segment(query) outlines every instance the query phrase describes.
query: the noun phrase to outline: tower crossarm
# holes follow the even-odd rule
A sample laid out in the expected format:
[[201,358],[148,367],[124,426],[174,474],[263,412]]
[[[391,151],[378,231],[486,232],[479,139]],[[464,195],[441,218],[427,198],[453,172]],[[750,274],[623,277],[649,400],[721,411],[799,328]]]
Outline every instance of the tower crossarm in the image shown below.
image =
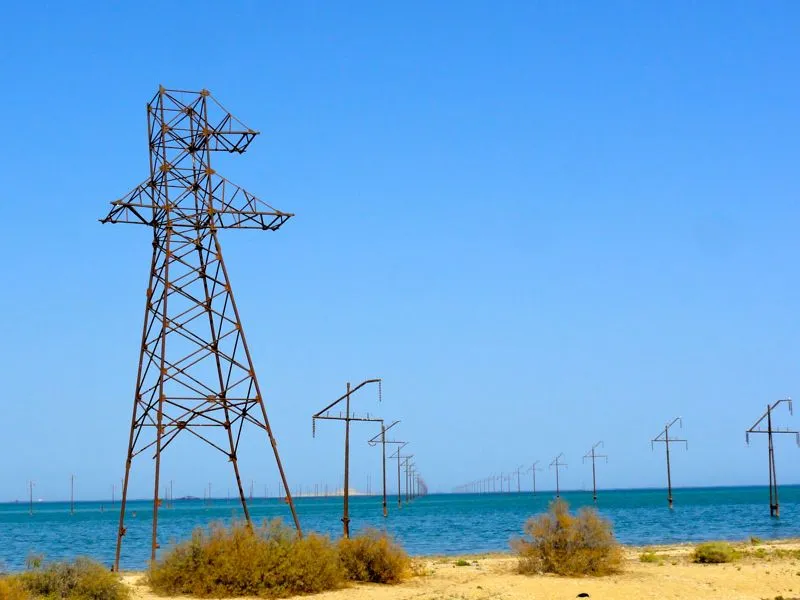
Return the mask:
[[[276,209],[247,191],[209,169],[200,176],[206,182],[198,184],[195,177],[176,166],[172,173],[156,179],[144,181],[123,197],[111,202],[111,210],[101,223],[122,223],[148,225],[154,227],[170,225],[174,228],[209,229],[258,229],[275,231],[294,215]],[[203,197],[202,207],[195,201],[199,191]],[[199,190],[195,185],[203,185]]]

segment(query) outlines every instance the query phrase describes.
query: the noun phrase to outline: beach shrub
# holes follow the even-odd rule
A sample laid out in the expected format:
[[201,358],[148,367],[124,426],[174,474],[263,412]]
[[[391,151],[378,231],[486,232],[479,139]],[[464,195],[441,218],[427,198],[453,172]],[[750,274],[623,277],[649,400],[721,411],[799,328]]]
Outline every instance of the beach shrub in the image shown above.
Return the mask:
[[732,562],[737,559],[739,555],[732,545],[726,542],[708,542],[698,545],[695,549],[693,557],[694,562],[710,564],[727,563]]
[[750,536],[749,540],[751,545],[759,545],[763,543],[763,541],[761,538],[754,536]]
[[459,567],[470,566],[470,562],[466,560],[462,559],[459,559],[454,562],[454,566]]
[[75,600],[127,600],[130,594],[129,589],[121,580],[118,575],[109,571],[105,566],[88,558],[80,557],[70,562],[45,562],[39,556],[28,560],[28,570],[10,577],[31,596],[56,599]]
[[332,590],[344,586],[344,573],[336,547],[326,536],[311,534],[299,538],[294,531],[277,519],[254,528],[245,523],[234,523],[229,529],[220,524],[212,524],[208,530],[196,529],[190,540],[174,546],[159,560],[151,564],[147,574],[147,581],[155,592],[168,595],[185,594],[201,597],[257,596],[274,598]]
[[410,560],[406,552],[387,535],[373,529],[366,529],[354,537],[340,539],[338,546],[340,560],[348,579],[353,581],[390,584],[397,583],[407,576],[410,570]]
[[519,556],[518,571],[523,574],[542,573],[551,573],[570,576],[587,575],[599,576],[619,572],[622,562],[622,549],[614,537],[611,522],[600,517],[595,508],[582,508],[575,515],[571,514],[567,503],[560,498],[550,504],[548,512],[529,519],[524,526],[526,536],[512,541],[512,548]]

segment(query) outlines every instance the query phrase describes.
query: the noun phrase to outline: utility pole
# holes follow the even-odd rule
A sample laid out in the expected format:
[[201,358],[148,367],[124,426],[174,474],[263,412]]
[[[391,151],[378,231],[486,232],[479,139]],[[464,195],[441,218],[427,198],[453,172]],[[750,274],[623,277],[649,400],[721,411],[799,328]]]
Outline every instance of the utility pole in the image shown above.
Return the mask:
[[517,475],[518,493],[522,492],[521,491],[521,487],[520,474],[521,470],[525,467],[521,464],[515,471]]
[[583,463],[587,459],[591,458],[592,465],[593,487],[593,501],[597,502],[596,470],[595,463],[597,458],[604,458],[608,463],[608,456],[604,455],[596,454],[595,450],[598,447],[602,447],[604,442],[600,441],[593,445],[591,449],[583,458]]
[[[382,382],[380,378],[365,380],[352,389],[350,382],[346,382],[346,393],[312,416],[312,436],[316,435],[316,419],[345,421],[344,471],[343,512],[342,520],[344,537],[349,538],[349,448],[350,426],[351,421],[376,422],[383,421],[377,418],[371,418],[368,413],[366,417],[357,417],[350,414],[350,399],[352,394],[368,384],[376,383],[378,387],[378,402],[382,401]],[[338,416],[332,415],[328,411],[344,400],[346,408],[344,416],[340,412]]]
[[414,457],[414,455],[408,455],[403,457],[403,461],[405,476],[405,495],[406,503],[410,502],[409,477],[410,470],[413,466],[413,463],[409,463],[410,459]]
[[559,470],[561,466],[566,468],[568,465],[565,463],[561,463],[560,460],[563,456],[563,453],[561,453],[550,463],[550,468],[555,468],[556,476],[556,498],[560,498]]
[[29,481],[29,513],[32,517],[33,513],[33,489],[34,485],[35,485],[33,481]]
[[[749,437],[751,433],[766,433],[768,438],[769,478],[770,512],[771,517],[779,517],[778,487],[775,466],[773,439],[773,434],[795,434],[797,444],[800,446],[800,432],[786,428],[780,429],[773,428],[772,423],[772,413],[780,404],[786,402],[788,406],[789,412],[792,415],[792,402],[790,398],[786,398],[777,401],[770,405],[767,405],[766,411],[746,433],[746,441],[749,446]],[[762,424],[766,418],[767,430],[762,428]]]
[[386,444],[400,444],[405,445],[405,442],[397,440],[386,440],[386,432],[401,422],[396,420],[387,427],[381,419],[381,433],[369,440],[368,439],[368,444],[374,447],[378,442],[379,437],[382,450],[382,474],[383,496],[383,516],[388,517],[387,491],[386,480]]
[[666,453],[667,478],[668,488],[668,507],[673,510],[673,502],[671,480],[670,447],[670,443],[683,442],[688,450],[688,443],[687,439],[670,438],[669,433],[670,428],[677,422],[682,429],[682,421],[681,417],[677,417],[665,426],[665,428],[655,438],[651,440],[651,450],[655,442],[661,442],[665,443]]
[[537,464],[541,461],[537,461],[533,462],[531,466],[527,471],[532,473],[532,494],[535,495],[536,493],[536,471],[541,471],[541,469],[537,468]]

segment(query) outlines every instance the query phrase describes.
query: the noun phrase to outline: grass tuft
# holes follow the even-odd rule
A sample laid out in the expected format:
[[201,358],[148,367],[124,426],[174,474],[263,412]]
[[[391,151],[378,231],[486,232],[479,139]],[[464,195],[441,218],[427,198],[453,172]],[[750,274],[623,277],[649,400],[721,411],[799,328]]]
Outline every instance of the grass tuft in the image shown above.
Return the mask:
[[694,562],[699,563],[712,564],[729,563],[739,558],[739,553],[734,549],[732,545],[726,542],[709,542],[698,545],[695,549],[693,557]]
[[0,600],[29,600],[30,596],[20,582],[18,576],[0,576]]
[[161,560],[151,564],[146,580],[155,592],[168,595],[185,594],[201,597],[257,596],[274,598],[313,593],[340,588],[344,585],[345,578],[336,547],[327,537],[313,534],[298,538],[295,532],[277,519],[253,529],[245,523],[234,523],[229,529],[220,524],[212,524],[208,530],[196,529],[190,540],[174,546]]
[[653,551],[646,550],[639,556],[640,562],[647,563],[658,563],[662,562],[662,558]]
[[548,512],[529,519],[524,526],[526,537],[512,541],[512,548],[519,556],[518,571],[523,574],[548,573],[570,576],[590,575],[597,576],[619,572],[622,562],[622,549],[614,537],[611,523],[600,516],[594,508],[581,508],[576,515],[571,514],[567,503],[559,499],[550,504]]
[[355,581],[377,583],[391,584],[400,582],[406,577],[411,569],[411,562],[406,552],[387,535],[372,529],[367,529],[350,539],[343,538],[339,542],[338,547],[340,560],[348,579]]

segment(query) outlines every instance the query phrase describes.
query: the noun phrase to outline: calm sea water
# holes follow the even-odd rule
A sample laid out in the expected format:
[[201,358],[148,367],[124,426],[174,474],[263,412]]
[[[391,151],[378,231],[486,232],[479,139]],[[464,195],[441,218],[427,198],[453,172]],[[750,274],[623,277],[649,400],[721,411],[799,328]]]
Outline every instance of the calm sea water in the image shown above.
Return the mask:
[[[800,486],[780,487],[781,519],[769,518],[767,487],[746,487],[683,489],[674,490],[675,510],[667,510],[665,490],[619,490],[599,492],[598,508],[602,514],[613,521],[618,539],[624,543],[640,545],[718,539],[744,539],[751,535],[763,538],[800,537]],[[396,537],[410,553],[419,555],[472,553],[507,550],[509,539],[520,534],[526,518],[545,509],[553,494],[524,492],[486,495],[450,494],[424,496],[398,510],[396,500],[390,497],[390,515],[382,518],[380,497],[351,497],[351,531],[367,526],[385,529]],[[32,517],[26,504],[0,504],[0,563],[8,570],[23,568],[25,557],[32,553],[44,554],[50,560],[86,555],[112,565],[120,506],[97,502],[76,503],[75,514],[70,514],[68,503],[35,503]],[[217,499],[208,507],[200,500],[176,500],[173,508],[159,510],[159,533],[161,546],[167,548],[170,542],[185,539],[196,526],[243,517],[233,500]],[[123,569],[143,569],[149,559],[152,501],[133,501],[128,504],[122,560]],[[297,498],[297,506],[303,528],[338,536],[341,531],[342,498]],[[251,506],[254,519],[281,517],[290,522],[288,507],[275,499],[253,499]],[[561,495],[574,507],[592,504],[591,494],[584,492],[566,492]]]

